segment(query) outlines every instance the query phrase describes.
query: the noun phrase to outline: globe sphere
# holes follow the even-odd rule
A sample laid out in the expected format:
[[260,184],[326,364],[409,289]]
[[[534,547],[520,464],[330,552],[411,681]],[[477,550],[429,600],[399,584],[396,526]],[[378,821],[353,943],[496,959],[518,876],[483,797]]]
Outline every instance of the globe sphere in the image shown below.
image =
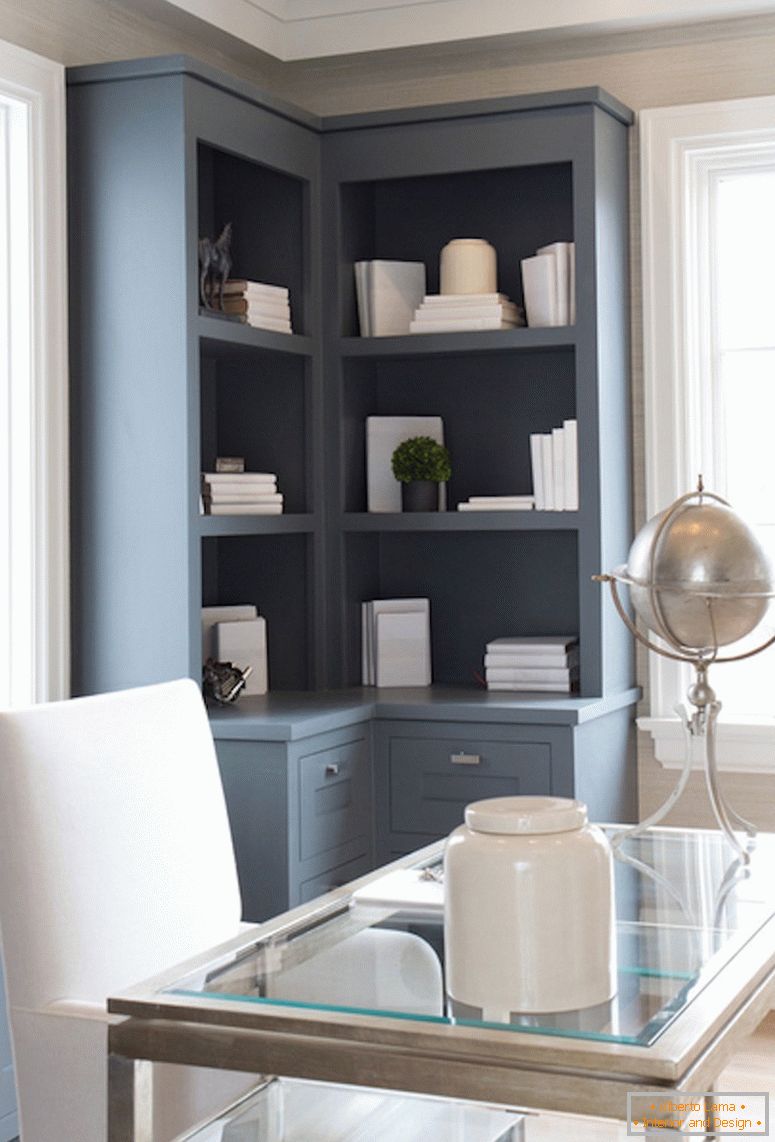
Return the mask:
[[644,624],[680,652],[700,653],[733,643],[753,631],[766,613],[773,588],[773,575],[767,555],[749,526],[726,503],[697,494],[697,500],[678,501],[665,511],[651,518],[638,533],[629,551],[626,573],[632,605]]

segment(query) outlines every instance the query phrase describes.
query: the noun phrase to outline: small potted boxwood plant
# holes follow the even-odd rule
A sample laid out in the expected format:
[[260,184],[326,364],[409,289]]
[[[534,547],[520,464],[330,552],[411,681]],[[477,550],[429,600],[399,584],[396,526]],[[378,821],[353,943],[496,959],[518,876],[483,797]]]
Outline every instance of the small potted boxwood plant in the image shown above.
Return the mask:
[[451,473],[450,457],[447,448],[428,436],[416,436],[403,441],[393,452],[391,463],[393,474],[402,484],[402,505],[404,511],[438,511],[439,495],[439,484],[448,480]]

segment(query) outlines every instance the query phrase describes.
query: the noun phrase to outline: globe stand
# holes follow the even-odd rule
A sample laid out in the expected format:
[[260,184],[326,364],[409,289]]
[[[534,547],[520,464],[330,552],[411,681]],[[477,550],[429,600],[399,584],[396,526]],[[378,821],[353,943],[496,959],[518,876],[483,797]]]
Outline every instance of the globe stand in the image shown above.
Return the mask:
[[[704,773],[711,807],[721,831],[743,864],[748,863],[756,829],[729,805],[720,789],[717,758],[717,719],[722,706],[707,678],[710,664],[745,660],[775,644],[775,635],[748,652],[719,658],[719,646],[732,642],[751,632],[758,624],[773,593],[772,576],[756,540],[723,499],[704,491],[701,476],[696,490],[681,497],[663,513],[649,522],[633,543],[627,567],[592,577],[597,581],[609,583],[618,614],[638,642],[657,654],[692,665],[696,675],[686,694],[693,712],[682,706],[676,707],[685,735],[685,762],[678,782],[664,803],[642,823],[616,834],[611,842],[616,846],[626,837],[640,834],[661,821],[684,792],[691,770],[695,741],[701,741]],[[667,646],[658,645],[640,631],[623,606],[618,590],[618,581],[630,586],[635,608]],[[753,565],[739,583],[728,571],[728,563],[739,558],[742,548]],[[734,829],[747,833],[748,843],[741,843]],[[692,519],[683,521],[688,508]]]

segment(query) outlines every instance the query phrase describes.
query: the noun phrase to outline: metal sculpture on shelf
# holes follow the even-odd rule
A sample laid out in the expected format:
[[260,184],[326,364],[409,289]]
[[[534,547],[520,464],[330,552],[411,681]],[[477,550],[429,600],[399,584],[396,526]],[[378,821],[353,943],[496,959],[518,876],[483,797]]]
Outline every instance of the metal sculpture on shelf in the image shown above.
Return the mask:
[[208,658],[204,664],[202,686],[205,697],[211,699],[220,705],[226,705],[235,702],[244,689],[246,681],[253,671],[253,667],[249,666],[243,669],[229,662],[218,662],[212,658]]
[[[200,303],[206,309],[224,311],[223,299],[224,286],[232,267],[231,248],[232,224],[228,221],[216,240],[205,237],[199,239],[198,250],[200,273]],[[217,296],[217,306],[213,303]]]
[[[630,548],[627,564],[594,579],[609,583],[617,612],[638,641],[657,654],[692,665],[695,675],[686,695],[693,712],[683,705],[676,707],[686,734],[686,758],[680,780],[664,804],[653,815],[618,838],[641,832],[662,820],[684,790],[690,773],[693,738],[702,741],[705,776],[711,805],[719,827],[744,863],[750,856],[735,834],[736,827],[753,839],[757,829],[728,806],[719,786],[716,753],[716,725],[721,704],[707,678],[710,665],[741,660],[756,654],[775,643],[775,634],[749,650],[721,657],[718,650],[751,634],[764,618],[773,594],[773,573],[766,553],[750,528],[721,497],[705,491],[700,477],[696,491],[685,494],[643,526]],[[639,630],[621,602],[618,583],[628,586],[632,607],[645,626],[661,640],[659,644]]]

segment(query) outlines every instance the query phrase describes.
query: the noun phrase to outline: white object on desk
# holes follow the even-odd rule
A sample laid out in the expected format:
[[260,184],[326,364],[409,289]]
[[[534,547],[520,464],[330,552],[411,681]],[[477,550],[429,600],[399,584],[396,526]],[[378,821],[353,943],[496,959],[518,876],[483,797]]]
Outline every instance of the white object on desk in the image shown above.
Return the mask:
[[244,670],[248,666],[253,670],[245,682],[244,695],[262,695],[267,693],[268,685],[267,644],[266,621],[262,616],[236,621],[219,622],[215,624],[215,656],[218,662],[230,662]]
[[448,994],[453,1001],[481,1010],[484,1021],[509,1022],[512,1013],[545,1013],[581,1009],[604,1003],[617,992],[612,853],[602,830],[588,824],[586,806],[581,802],[559,797],[515,796],[474,802],[465,809],[465,823],[450,834],[444,857],[445,901],[445,961]]
[[428,876],[423,870],[413,869],[399,869],[376,879],[353,893],[353,899],[357,904],[382,906],[403,911],[418,911],[424,913],[443,913],[444,903],[444,890],[442,881]]

